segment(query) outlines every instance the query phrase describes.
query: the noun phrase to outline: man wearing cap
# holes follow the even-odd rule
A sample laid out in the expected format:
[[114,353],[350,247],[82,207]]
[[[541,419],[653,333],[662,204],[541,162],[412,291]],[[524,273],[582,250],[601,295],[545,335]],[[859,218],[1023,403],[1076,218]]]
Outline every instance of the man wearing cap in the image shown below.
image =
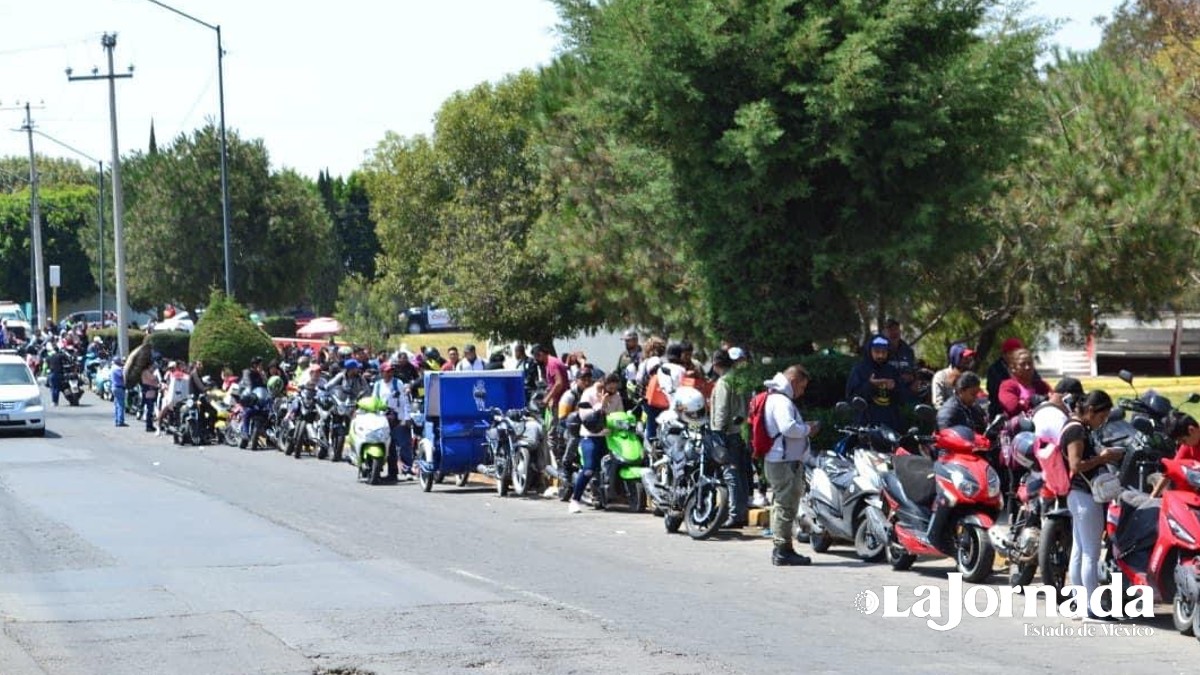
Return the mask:
[[[563,448],[563,440],[560,420],[558,416],[558,404],[561,397],[567,390],[569,383],[569,375],[565,364],[559,359],[549,353],[549,349],[541,345],[534,345],[532,352],[535,360],[544,373],[544,378],[547,384],[547,390],[542,402],[545,409],[550,412],[551,418],[547,434],[547,450],[553,453],[556,457],[561,459]],[[542,457],[539,466],[547,466],[549,457]]]
[[[409,481],[413,479],[411,469],[413,462],[412,450],[411,407],[407,390],[395,376],[394,368],[390,362],[384,362],[381,366],[379,379],[373,384],[372,396],[386,402],[388,422],[390,426],[391,442],[387,456],[387,475],[384,479],[391,482],[398,481],[401,472],[397,458],[405,465],[403,471]],[[341,461],[341,448],[335,448],[333,462]]]
[[362,365],[357,359],[348,359],[342,363],[343,370],[328,381],[325,386],[329,389],[341,386],[351,401],[357,401],[368,391],[368,385],[362,376]]
[[898,389],[900,382],[899,372],[888,362],[890,343],[884,335],[877,335],[868,344],[868,352],[852,371],[847,383],[846,398],[860,397],[866,400],[867,407],[860,416],[858,424],[883,424],[894,430],[899,429],[901,424],[900,407],[901,393]]
[[613,372],[621,378],[620,392],[622,396],[624,408],[628,410],[632,408],[632,392],[629,391],[628,382],[636,377],[636,371],[643,357],[643,352],[640,345],[638,332],[632,330],[627,330],[621,335],[625,348],[620,356]]
[[464,346],[463,357],[458,363],[455,369],[458,371],[482,371],[486,369],[486,362],[477,356],[476,347],[472,344],[468,344]]
[[746,396],[737,391],[728,381],[735,362],[725,350],[718,350],[713,357],[713,366],[718,378],[713,388],[709,408],[711,415],[710,425],[713,431],[722,434],[732,459],[723,469],[724,479],[729,489],[730,508],[725,527],[741,528],[747,526],[750,487],[751,457],[741,432],[747,415],[748,402]]

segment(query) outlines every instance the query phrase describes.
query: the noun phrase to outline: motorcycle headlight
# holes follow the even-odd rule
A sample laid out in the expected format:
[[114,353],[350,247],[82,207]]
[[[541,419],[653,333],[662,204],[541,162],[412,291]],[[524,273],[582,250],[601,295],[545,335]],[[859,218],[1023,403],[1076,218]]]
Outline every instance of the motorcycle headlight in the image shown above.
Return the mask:
[[989,497],[999,497],[1001,489],[1000,486],[1000,478],[997,472],[989,468],[987,476],[988,488],[988,493]]
[[[963,471],[958,469],[950,469],[949,474],[951,481],[955,488],[965,496],[972,499],[979,491],[980,487],[974,479]],[[989,479],[989,491],[990,489],[990,477]]]
[[1186,480],[1194,488],[1200,489],[1200,471],[1189,469],[1185,469]]
[[1172,533],[1181,540],[1191,545],[1195,545],[1196,541],[1187,531],[1186,528],[1173,517],[1168,514],[1166,519]]
[[42,405],[42,401],[40,396],[36,396],[30,398],[23,402],[24,407],[33,407]]

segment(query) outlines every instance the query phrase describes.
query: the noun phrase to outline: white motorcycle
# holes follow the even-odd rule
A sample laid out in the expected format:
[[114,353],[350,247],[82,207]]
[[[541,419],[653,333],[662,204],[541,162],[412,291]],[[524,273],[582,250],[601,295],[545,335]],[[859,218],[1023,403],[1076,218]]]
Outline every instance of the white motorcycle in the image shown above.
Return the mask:
[[375,397],[364,397],[357,402],[358,409],[351,422],[347,442],[351,462],[356,466],[358,479],[365,480],[372,485],[378,484],[386,461],[388,446],[391,440],[391,430],[386,414],[388,409],[385,401]]

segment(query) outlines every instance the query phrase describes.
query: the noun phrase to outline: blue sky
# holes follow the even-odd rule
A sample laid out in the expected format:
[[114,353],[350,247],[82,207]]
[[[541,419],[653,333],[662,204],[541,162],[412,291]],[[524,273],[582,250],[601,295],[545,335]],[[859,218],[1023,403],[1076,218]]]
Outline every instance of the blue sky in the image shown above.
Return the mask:
[[[341,0],[338,4],[308,0],[176,0],[167,2],[211,24],[221,24],[225,50],[226,123],[246,137],[263,137],[275,165],[291,167],[311,176],[327,166],[334,174],[349,174],[389,129],[406,136],[430,131],[433,114],[450,93],[550,60],[557,42],[552,31],[557,16],[548,0]],[[160,144],[218,115],[215,33],[143,0],[0,0],[0,109],[28,100],[45,107],[33,113],[39,129],[95,157],[107,160],[109,152],[107,85],[103,82],[68,83],[63,69],[72,66],[79,75],[105,63],[99,37],[105,31],[117,31],[116,65],[121,72],[133,63],[134,77],[117,83],[121,151],[146,148],[151,118]],[[1116,0],[1038,0],[1031,3],[1031,14],[1068,20],[1055,39],[1066,48],[1089,49],[1098,44],[1100,31],[1090,24],[1094,15],[1112,13]],[[21,125],[22,112],[0,110],[0,155],[25,155],[25,136],[7,130]],[[35,137],[39,152],[60,156],[73,155]]]

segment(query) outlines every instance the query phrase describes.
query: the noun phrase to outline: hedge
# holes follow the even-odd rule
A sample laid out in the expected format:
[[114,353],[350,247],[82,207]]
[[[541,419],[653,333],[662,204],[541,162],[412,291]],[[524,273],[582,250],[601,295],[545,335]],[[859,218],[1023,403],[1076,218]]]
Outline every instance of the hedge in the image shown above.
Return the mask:
[[831,408],[838,402],[844,399],[845,387],[850,374],[858,359],[835,352],[823,352],[815,354],[797,357],[780,357],[772,359],[770,363],[750,362],[737,367],[731,377],[736,390],[748,394],[761,390],[764,382],[796,362],[802,364],[811,377],[804,399],[806,406],[814,408]]
[[[118,343],[118,329],[114,327],[87,332],[89,336],[99,336],[111,353],[115,353]],[[128,335],[129,349],[130,353],[139,346],[141,345],[145,337],[144,331],[133,329],[128,329]]]
[[219,291],[214,291],[205,312],[196,326],[191,338],[189,358],[193,361],[200,360],[204,362],[206,374],[218,377],[222,368],[229,367],[236,373],[247,367],[253,357],[260,356],[266,361],[275,358],[278,353],[270,337],[250,320],[248,311],[243,307]]
[[262,319],[262,328],[269,336],[279,338],[291,338],[296,336],[297,326],[296,320],[292,317],[288,316],[273,316]]

